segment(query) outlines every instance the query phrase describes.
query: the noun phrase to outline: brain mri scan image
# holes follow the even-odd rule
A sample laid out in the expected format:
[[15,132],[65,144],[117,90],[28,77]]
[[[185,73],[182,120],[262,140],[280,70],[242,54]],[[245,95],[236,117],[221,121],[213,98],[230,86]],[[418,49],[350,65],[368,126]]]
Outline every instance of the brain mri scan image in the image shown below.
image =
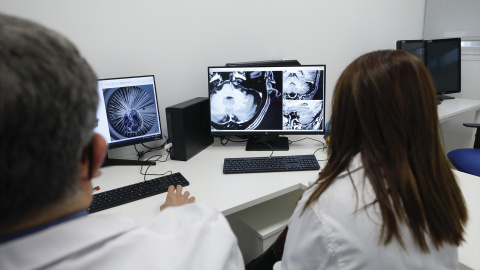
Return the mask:
[[268,112],[274,110],[281,112],[281,106],[271,106],[273,100],[281,100],[281,92],[277,89],[279,86],[278,81],[281,85],[281,72],[264,71],[258,72],[254,71],[250,72],[235,72],[217,72],[209,73],[209,89],[211,108],[211,126],[212,130],[252,130],[257,128],[262,125],[277,125],[281,126],[281,123],[263,121]]
[[322,83],[321,76],[323,76],[323,72],[319,70],[284,70],[283,73],[283,100],[306,100],[321,99],[324,98],[315,94],[321,94],[321,91],[318,91],[321,81]]
[[159,127],[157,121],[157,113],[153,91],[153,85],[142,85],[140,86],[130,86],[115,88],[104,89],[104,98],[107,111],[107,117],[111,136],[113,140],[142,136],[154,132],[158,132]]
[[323,118],[323,101],[321,100],[310,101],[292,100],[286,100],[283,104],[283,130],[320,130],[322,126]]

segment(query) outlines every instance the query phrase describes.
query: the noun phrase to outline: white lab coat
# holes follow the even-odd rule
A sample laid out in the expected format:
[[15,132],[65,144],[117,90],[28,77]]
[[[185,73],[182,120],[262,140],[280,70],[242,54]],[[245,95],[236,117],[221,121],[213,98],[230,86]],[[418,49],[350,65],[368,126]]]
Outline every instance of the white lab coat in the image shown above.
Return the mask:
[[149,221],[139,221],[125,216],[101,214],[85,216],[51,227],[37,233],[4,243],[0,247],[0,270],[12,269],[18,270],[25,269],[166,269],[170,270],[177,269],[244,269],[244,264],[236,239],[225,218],[221,213],[201,203],[197,202],[188,205],[167,208]]
[[[345,172],[338,176],[337,180],[320,196],[319,200],[311,204],[301,216],[301,212],[307,200],[316,186],[309,189],[304,193],[295,210],[290,220],[282,261],[274,265],[274,270],[287,269],[293,270],[324,269],[370,269],[374,270],[397,269],[433,269],[437,270],[448,269],[458,269],[458,255],[456,246],[445,244],[440,250],[436,250],[428,241],[430,253],[426,254],[420,251],[406,226],[402,227],[403,239],[405,243],[406,251],[405,252],[395,238],[386,246],[379,242],[379,234],[381,230],[381,217],[378,207],[369,207],[367,212],[361,209],[375,198],[372,188],[367,180],[363,186],[363,178],[364,172],[360,155],[357,155],[352,161],[349,168],[352,178]],[[357,200],[353,183],[357,189],[359,196]]]

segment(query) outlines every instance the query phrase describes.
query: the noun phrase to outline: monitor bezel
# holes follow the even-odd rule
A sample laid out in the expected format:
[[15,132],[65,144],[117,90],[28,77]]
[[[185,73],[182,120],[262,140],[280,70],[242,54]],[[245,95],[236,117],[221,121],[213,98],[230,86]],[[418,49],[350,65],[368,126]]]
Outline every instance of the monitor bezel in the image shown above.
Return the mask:
[[[324,118],[322,122],[322,130],[254,130],[212,130],[210,125],[210,134],[214,136],[247,136],[280,135],[324,135],[326,131],[326,68],[326,64],[315,64],[313,65],[284,65],[280,66],[270,65],[261,66],[257,65],[239,66],[209,66],[207,69],[207,78],[210,73],[210,69],[215,68],[229,69],[233,70],[238,69],[255,69],[253,68],[280,69],[285,68],[289,69],[299,67],[323,67],[323,75],[322,79],[323,87],[323,110]],[[208,85],[208,79],[207,81],[207,95],[210,99],[210,91]],[[209,119],[211,122],[211,106],[209,106]]]
[[102,78],[97,80],[97,92],[98,90],[98,83],[101,81],[118,80],[125,79],[129,79],[146,78],[151,77],[153,81],[153,90],[158,119],[159,133],[154,135],[146,136],[141,137],[141,136],[130,139],[125,140],[118,142],[107,142],[108,149],[113,149],[139,144],[163,139],[163,133],[161,125],[161,117],[159,109],[158,97],[157,92],[157,87],[154,75],[141,75],[137,76],[128,76],[108,78]]
[[225,66],[232,67],[249,67],[253,66],[260,67],[277,67],[282,66],[286,67],[295,66],[301,66],[301,65],[298,60],[290,59],[292,60],[268,60],[262,61],[242,62],[230,63],[226,63]]
[[[448,94],[455,93],[460,93],[461,91],[461,38],[447,38],[445,39],[431,39],[425,40],[424,49],[425,47],[425,62],[424,62],[427,68],[430,72],[430,68],[428,66],[428,60],[427,62],[428,54],[428,44],[433,43],[451,42],[455,41],[457,44],[458,51],[457,49],[458,56],[457,54],[458,59],[457,63],[458,75],[457,81],[458,81],[456,88],[457,89],[450,89],[446,90],[444,89],[440,89],[435,83],[435,87],[437,96],[438,95]],[[434,76],[431,73],[432,77],[432,80],[435,82]]]
[[402,44],[413,43],[422,43],[423,46],[425,41],[426,40],[418,39],[416,40],[397,40],[396,45],[396,49],[400,50],[404,50],[404,47],[403,49]]

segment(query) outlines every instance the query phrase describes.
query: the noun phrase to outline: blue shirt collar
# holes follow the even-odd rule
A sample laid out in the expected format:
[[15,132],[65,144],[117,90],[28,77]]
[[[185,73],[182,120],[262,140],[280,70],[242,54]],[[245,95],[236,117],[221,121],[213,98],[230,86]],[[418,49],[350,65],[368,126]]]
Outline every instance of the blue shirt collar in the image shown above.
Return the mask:
[[37,232],[41,231],[53,226],[78,218],[81,217],[88,215],[86,210],[82,210],[63,217],[49,222],[20,231],[0,237],[0,244],[23,237],[29,235],[33,234]]

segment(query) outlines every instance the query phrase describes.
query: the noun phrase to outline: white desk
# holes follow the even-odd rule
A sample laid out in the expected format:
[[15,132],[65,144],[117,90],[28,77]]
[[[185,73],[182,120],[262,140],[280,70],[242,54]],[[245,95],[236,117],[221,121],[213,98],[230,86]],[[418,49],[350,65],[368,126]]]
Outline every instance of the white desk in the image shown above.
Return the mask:
[[474,100],[458,98],[454,98],[456,99],[451,99],[445,100],[439,105],[437,110],[439,119],[440,122],[444,122],[460,114],[471,111],[476,111],[475,120],[470,122],[480,123],[480,100]]
[[[217,138],[215,143],[186,162],[169,160],[164,163],[159,163],[155,166],[150,167],[148,173],[164,173],[169,170],[181,173],[191,184],[186,188],[196,199],[212,206],[227,215],[279,196],[300,188],[305,189],[309,181],[315,180],[318,176],[318,171],[289,172],[238,174],[231,174],[225,175],[222,171],[224,157],[269,156],[271,151],[245,151],[245,143],[236,143],[230,142],[225,146],[220,144]],[[99,192],[142,181],[144,177],[139,174],[139,167],[118,166],[102,168],[102,176],[93,180],[93,185],[102,188]],[[150,218],[158,212],[158,207],[164,202],[166,194],[155,196],[107,210],[101,212],[123,213],[140,218]],[[280,151],[274,152],[274,156],[299,154],[313,154],[316,148],[322,147],[321,143],[310,140],[292,143],[289,152]],[[326,153],[319,150],[316,155],[318,159],[326,158]],[[323,140],[322,136],[316,135],[311,137],[319,140]],[[296,135],[288,137],[294,139]]]
[[438,113],[443,146],[445,153],[447,153],[455,149],[472,147],[474,139],[475,129],[463,127],[462,123],[480,123],[480,100],[474,100],[455,98],[456,99],[444,100],[442,104],[438,105]]

